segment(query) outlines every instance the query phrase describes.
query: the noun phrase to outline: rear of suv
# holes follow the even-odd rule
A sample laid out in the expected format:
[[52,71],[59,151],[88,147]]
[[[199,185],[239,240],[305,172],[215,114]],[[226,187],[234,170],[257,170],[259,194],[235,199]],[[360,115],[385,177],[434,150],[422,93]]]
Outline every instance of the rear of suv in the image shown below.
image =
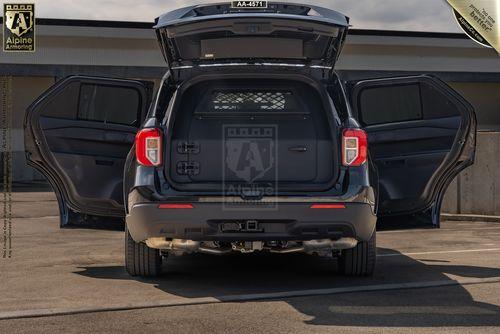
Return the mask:
[[419,221],[439,226],[439,212],[445,189],[458,172],[473,163],[476,123],[473,109],[462,97],[438,79],[427,75],[371,79],[349,82],[342,81],[333,69],[346,37],[349,24],[346,16],[326,8],[274,2],[265,9],[236,9],[224,4],[187,7],[166,14],[157,19],[155,28],[168,68],[154,97],[151,82],[81,76],[68,77],[47,91],[29,107],[26,118],[25,141],[28,161],[48,178],[58,196],[62,226],[83,221],[126,219],[125,254],[127,271],[132,275],[153,276],[160,273],[162,261],[169,255],[198,252],[213,254],[262,251],[278,253],[306,252],[338,257],[339,270],[346,275],[369,275],[373,273],[376,257],[376,221],[396,220],[403,224]]

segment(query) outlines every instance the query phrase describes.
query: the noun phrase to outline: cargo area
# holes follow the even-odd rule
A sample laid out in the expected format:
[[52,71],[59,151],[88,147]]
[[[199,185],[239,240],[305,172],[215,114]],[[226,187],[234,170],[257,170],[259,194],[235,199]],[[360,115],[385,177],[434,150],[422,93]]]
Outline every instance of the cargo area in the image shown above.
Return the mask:
[[317,87],[303,81],[263,78],[204,80],[181,90],[172,107],[172,116],[168,131],[166,173],[170,182],[176,189],[201,191],[210,190],[215,191],[234,186],[246,185],[267,187],[287,191],[321,191],[332,187],[337,177],[339,155],[333,115],[327,95]]

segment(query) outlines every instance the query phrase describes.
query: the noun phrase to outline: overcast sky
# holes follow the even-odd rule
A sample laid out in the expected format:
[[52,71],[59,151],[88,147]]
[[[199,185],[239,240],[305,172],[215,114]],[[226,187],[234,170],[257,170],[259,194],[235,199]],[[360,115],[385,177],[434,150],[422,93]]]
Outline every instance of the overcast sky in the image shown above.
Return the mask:
[[[423,31],[448,32],[456,32],[460,31],[445,0],[304,0],[303,3],[315,4],[338,10],[351,18],[351,23],[354,28]],[[151,22],[159,15],[170,10],[188,5],[213,2],[218,0],[209,1],[203,0],[106,0],[35,0],[27,1],[20,0],[8,2],[18,2],[36,3],[36,17],[51,18],[134,21],[140,21]],[[302,2],[295,0],[288,0],[292,2]]]

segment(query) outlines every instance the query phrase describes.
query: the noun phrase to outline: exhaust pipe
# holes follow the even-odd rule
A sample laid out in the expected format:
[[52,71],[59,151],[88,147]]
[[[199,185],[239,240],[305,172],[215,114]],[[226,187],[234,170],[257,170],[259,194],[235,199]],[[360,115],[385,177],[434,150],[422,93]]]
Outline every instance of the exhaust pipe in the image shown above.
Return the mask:
[[278,253],[282,254],[302,252],[310,252],[330,250],[341,250],[353,248],[356,246],[358,241],[353,238],[348,237],[335,240],[325,239],[311,240],[302,242],[302,246],[289,248],[277,249],[271,249],[270,251],[274,253]]
[[175,251],[186,253],[193,253],[198,252],[202,253],[219,255],[228,253],[232,251],[231,249],[223,249],[203,247],[201,246],[199,241],[188,240],[184,239],[177,239],[167,240],[164,238],[158,237],[156,238],[150,238],[145,241],[148,247],[156,249]]
[[150,248],[157,249],[170,249],[171,247],[172,241],[170,240],[166,240],[165,238],[159,237],[153,237],[145,240],[146,245]]
[[[188,240],[184,239],[177,239],[167,240],[161,237],[153,237],[155,238],[150,238],[145,241],[148,247],[156,249],[175,251],[186,253],[193,253],[198,252],[202,253],[219,255],[229,253],[234,250],[244,252],[251,252],[256,249],[248,250],[234,246],[233,249],[229,248],[221,248],[203,247],[199,241]],[[335,240],[327,239],[323,239],[303,241],[301,246],[280,249],[274,248],[262,248],[262,242],[260,242],[261,247],[256,250],[269,249],[270,252],[282,254],[304,252],[309,253],[311,252],[333,250],[341,250],[353,248],[357,245],[357,240],[353,238],[348,237]]]
[[341,250],[350,249],[356,247],[358,242],[355,238],[349,238],[351,237],[347,238],[341,238],[337,240],[333,240],[331,244],[332,248],[335,250]]

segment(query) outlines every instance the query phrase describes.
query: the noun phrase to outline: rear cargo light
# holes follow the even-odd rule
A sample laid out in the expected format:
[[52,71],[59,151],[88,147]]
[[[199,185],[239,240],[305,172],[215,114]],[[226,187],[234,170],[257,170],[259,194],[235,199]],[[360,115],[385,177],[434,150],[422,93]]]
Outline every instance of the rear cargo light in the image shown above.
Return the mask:
[[187,203],[171,203],[167,204],[161,204],[157,207],[160,209],[192,209],[195,207],[191,204]]
[[335,204],[312,204],[310,208],[313,209],[345,209],[345,205],[341,203],[337,203]]
[[144,166],[158,166],[162,164],[162,137],[161,130],[156,128],[147,128],[139,131],[135,138],[135,148],[136,158],[138,163]]
[[342,142],[342,164],[345,166],[359,166],[365,163],[367,159],[367,135],[363,130],[359,129],[347,129],[343,131]]

